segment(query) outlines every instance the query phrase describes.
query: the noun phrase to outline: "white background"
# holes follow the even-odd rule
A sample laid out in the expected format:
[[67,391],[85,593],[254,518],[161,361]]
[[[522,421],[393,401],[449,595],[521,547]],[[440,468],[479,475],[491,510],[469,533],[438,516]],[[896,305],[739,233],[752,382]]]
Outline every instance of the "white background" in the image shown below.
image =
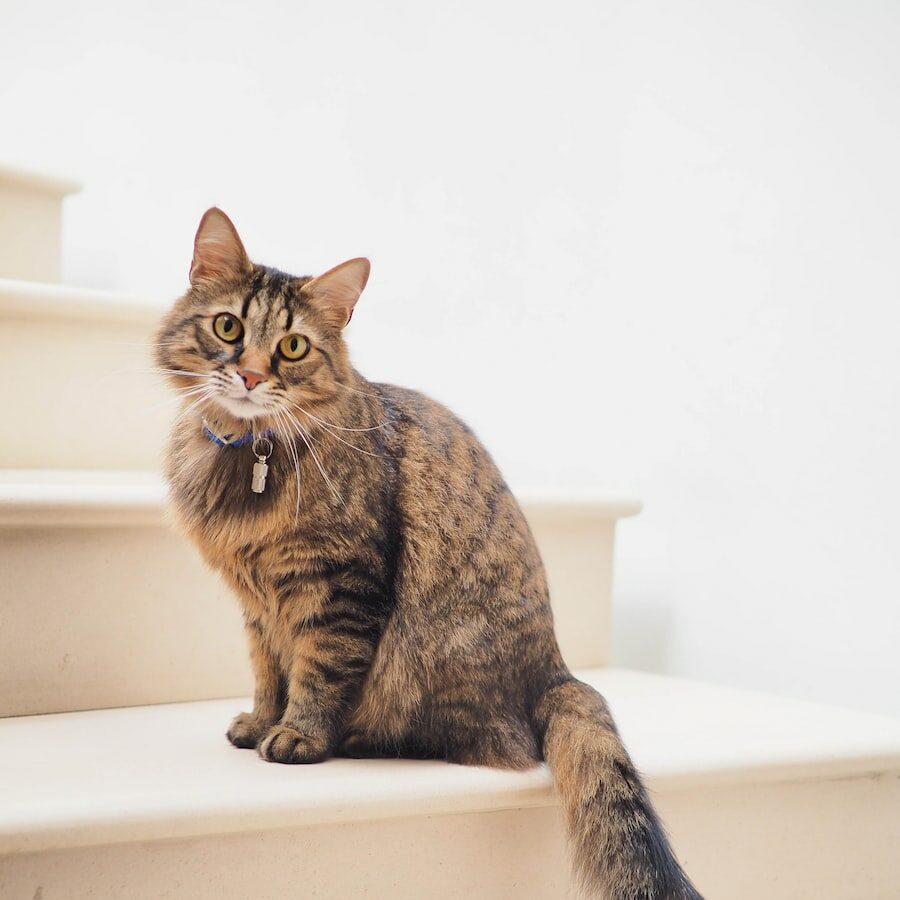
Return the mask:
[[900,6],[895,2],[364,3],[24,3],[2,0],[0,35],[0,154],[6,161],[76,175],[87,187],[66,206],[65,280],[170,298],[183,291],[193,232],[202,210],[216,202],[232,215],[256,259],[297,272],[319,271],[353,255],[370,254],[374,273],[349,333],[356,360],[367,376],[418,386],[450,404],[475,425],[513,483],[624,487],[645,499],[645,512],[619,529],[615,645],[616,663],[900,713],[897,640],[900,599],[900,353]]

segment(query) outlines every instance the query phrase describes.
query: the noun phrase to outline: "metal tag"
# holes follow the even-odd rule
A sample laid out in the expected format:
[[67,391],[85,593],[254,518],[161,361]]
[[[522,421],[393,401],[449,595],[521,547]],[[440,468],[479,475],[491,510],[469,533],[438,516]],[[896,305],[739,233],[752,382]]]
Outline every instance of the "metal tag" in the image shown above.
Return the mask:
[[264,492],[266,485],[266,480],[268,469],[266,462],[266,457],[260,455],[257,462],[253,466],[251,486],[251,490],[256,493],[260,493]]

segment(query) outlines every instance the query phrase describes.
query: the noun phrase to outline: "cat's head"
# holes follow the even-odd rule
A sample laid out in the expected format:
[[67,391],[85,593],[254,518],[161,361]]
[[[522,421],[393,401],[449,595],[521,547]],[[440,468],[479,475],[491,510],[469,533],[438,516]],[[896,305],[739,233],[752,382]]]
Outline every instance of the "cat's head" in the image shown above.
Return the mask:
[[351,259],[317,277],[293,277],[277,270],[251,263],[233,223],[220,209],[212,208],[203,215],[195,239],[189,289],[166,316],[156,337],[156,364],[200,413],[233,424],[242,421],[256,430],[337,398],[351,369],[342,334],[369,276],[369,261],[363,258]]

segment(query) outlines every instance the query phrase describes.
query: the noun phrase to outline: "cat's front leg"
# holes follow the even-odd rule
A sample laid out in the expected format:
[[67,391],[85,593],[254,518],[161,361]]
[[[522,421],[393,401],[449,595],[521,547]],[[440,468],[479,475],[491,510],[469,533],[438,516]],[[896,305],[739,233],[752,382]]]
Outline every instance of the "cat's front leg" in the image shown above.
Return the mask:
[[237,748],[256,748],[260,741],[273,725],[280,720],[284,707],[284,701],[280,674],[276,660],[259,624],[249,619],[246,626],[250,648],[251,663],[255,680],[254,703],[253,711],[241,713],[234,718],[227,732],[227,738]]
[[296,629],[293,642],[293,653],[287,689],[287,705],[279,723],[271,728],[258,746],[259,755],[269,761],[285,763],[310,763],[322,761],[333,754],[344,731],[348,711],[369,669],[383,624],[383,615],[365,604],[333,601],[331,608],[313,621],[304,623]]

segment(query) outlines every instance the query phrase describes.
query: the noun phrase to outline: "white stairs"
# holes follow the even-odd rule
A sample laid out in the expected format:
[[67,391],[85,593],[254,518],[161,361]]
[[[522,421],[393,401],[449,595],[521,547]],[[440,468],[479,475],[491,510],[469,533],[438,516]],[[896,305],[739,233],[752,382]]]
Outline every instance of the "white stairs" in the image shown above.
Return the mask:
[[[228,745],[223,733],[234,713],[248,708],[251,686],[236,602],[166,522],[164,487],[155,471],[171,408],[162,385],[149,373],[149,342],[161,303],[57,285],[60,199],[71,185],[0,169],[0,239],[14,234],[9,254],[0,240],[0,375],[17,389],[7,392],[0,455],[0,899],[73,898],[561,898],[569,895],[562,830],[546,770],[512,773],[420,761],[340,760],[304,767],[275,766]],[[884,898],[900,896],[900,724],[884,717],[606,667],[610,652],[613,536],[617,519],[639,512],[639,503],[596,490],[566,492],[518,491],[547,563],[561,645],[570,664],[606,695],[685,866],[707,897],[734,900]]]

